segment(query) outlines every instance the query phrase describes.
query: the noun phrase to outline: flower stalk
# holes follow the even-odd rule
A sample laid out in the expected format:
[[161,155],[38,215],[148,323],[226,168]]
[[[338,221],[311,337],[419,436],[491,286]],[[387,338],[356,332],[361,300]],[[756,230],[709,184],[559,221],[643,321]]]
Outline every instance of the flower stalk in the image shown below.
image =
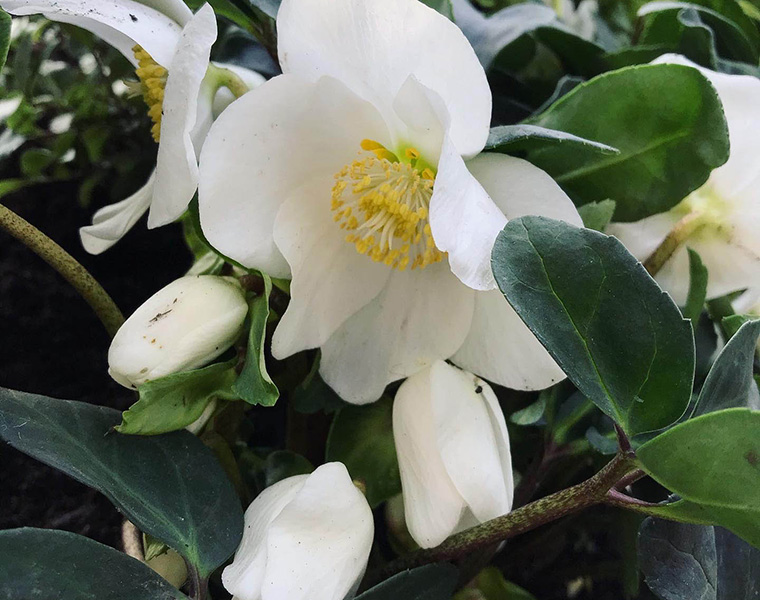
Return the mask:
[[212,72],[216,80],[216,83],[221,87],[225,87],[237,98],[239,98],[251,89],[240,77],[230,69],[217,66],[212,63],[208,67],[210,72]]
[[676,223],[660,244],[652,253],[649,257],[644,260],[643,265],[649,274],[654,277],[682,244],[686,242],[689,237],[706,224],[706,216],[703,212],[695,210],[687,214]]
[[31,224],[4,205],[0,204],[0,227],[6,231],[33,251],[44,260],[71,284],[90,306],[104,326],[110,336],[114,335],[124,321],[124,317],[116,304],[96,279],[74,258],[55,242]]
[[404,570],[435,562],[451,560],[473,553],[481,549],[511,538],[563,517],[594,505],[605,503],[608,498],[608,492],[637,467],[635,457],[630,453],[620,453],[594,476],[583,482],[530,503],[507,514],[452,536],[435,548],[420,550],[391,562],[379,573],[377,578],[370,578],[369,585],[382,580]]

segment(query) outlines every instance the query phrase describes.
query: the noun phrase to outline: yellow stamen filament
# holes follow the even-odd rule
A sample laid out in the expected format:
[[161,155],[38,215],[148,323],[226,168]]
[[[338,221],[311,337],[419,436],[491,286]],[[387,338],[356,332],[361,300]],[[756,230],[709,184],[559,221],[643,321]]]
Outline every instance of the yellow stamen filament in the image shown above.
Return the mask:
[[145,101],[149,108],[148,113],[153,122],[151,132],[154,140],[159,143],[161,126],[164,93],[166,84],[167,70],[157,63],[153,59],[141,46],[137,45],[132,48],[139,67],[135,71],[140,81],[142,94]]
[[428,209],[433,190],[435,174],[429,167],[419,171],[417,165],[420,154],[415,148],[408,148],[403,155],[411,162],[401,162],[394,154],[375,141],[365,140],[360,144],[365,153],[363,157],[346,166],[335,175],[336,182],[332,190],[332,204],[333,218],[347,233],[345,240],[354,244],[357,251],[400,271],[409,267],[422,269],[443,259],[444,254],[436,248],[428,221]]

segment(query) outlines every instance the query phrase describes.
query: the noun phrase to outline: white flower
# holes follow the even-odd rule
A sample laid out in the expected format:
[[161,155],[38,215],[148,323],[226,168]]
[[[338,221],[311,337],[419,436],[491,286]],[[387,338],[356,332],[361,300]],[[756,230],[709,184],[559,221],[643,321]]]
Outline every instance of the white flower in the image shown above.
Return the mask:
[[147,381],[177,372],[201,367],[220,355],[229,348],[240,334],[248,309],[243,291],[235,280],[213,276],[192,276],[176,280],[153,295],[130,316],[114,336],[108,353],[109,373],[120,384],[133,388]]
[[599,11],[598,2],[595,0],[583,0],[576,6],[574,0],[544,0],[545,3],[553,8],[560,20],[573,32],[586,39],[592,40],[596,32],[596,19]]
[[434,547],[452,534],[507,513],[511,510],[513,498],[513,478],[508,434],[503,413],[491,388],[476,376],[439,361],[430,368],[411,377],[401,385],[396,396],[393,409],[393,429],[400,470],[407,527],[415,540],[422,547]]
[[373,516],[366,499],[354,485],[345,467],[340,463],[328,463],[316,469],[312,474],[291,477],[277,483],[263,491],[246,510],[243,538],[232,563],[223,571],[222,580],[225,588],[238,600],[342,600],[354,593],[364,573],[372,544],[374,532]]
[[200,203],[201,225],[209,241],[221,252],[243,264],[281,278],[292,277],[291,302],[274,335],[273,354],[279,359],[309,348],[322,348],[321,375],[344,399],[358,404],[377,400],[388,383],[419,371],[445,357],[498,383],[521,389],[544,388],[565,376],[495,288],[490,266],[492,243],[509,218],[535,213],[582,224],[573,204],[547,174],[523,160],[495,154],[479,155],[488,135],[492,99],[485,74],[465,36],[451,21],[416,0],[283,0],[277,18],[279,58],[284,72],[232,104],[212,126],[201,156]]
[[730,157],[726,163],[712,172],[707,182],[670,211],[645,218],[635,223],[619,223],[610,225],[606,231],[619,238],[636,257],[643,260],[650,256],[677,224],[685,225],[682,243],[656,275],[656,280],[680,305],[686,302],[689,285],[688,247],[697,251],[708,270],[708,300],[731,292],[760,284],[760,187],[758,183],[760,170],[760,80],[750,76],[722,74],[699,67],[681,56],[667,55],[654,61],[689,65],[699,69],[714,85],[722,102],[728,126],[730,142]]
[[[76,25],[92,32],[111,44],[136,65],[142,93],[149,107],[149,113],[154,122],[153,137],[159,144],[156,169],[144,186],[127,199],[99,210],[93,217],[93,224],[79,230],[83,245],[88,252],[97,254],[109,248],[121,238],[150,207],[148,227],[157,227],[174,221],[185,211],[197,188],[198,174],[197,156],[213,119],[212,107],[220,85],[220,71],[209,68],[210,49],[217,36],[216,19],[212,8],[207,3],[194,15],[182,0],[0,0],[0,7],[15,15],[41,14],[52,20]],[[250,72],[246,82],[254,85],[263,81],[263,77]]]

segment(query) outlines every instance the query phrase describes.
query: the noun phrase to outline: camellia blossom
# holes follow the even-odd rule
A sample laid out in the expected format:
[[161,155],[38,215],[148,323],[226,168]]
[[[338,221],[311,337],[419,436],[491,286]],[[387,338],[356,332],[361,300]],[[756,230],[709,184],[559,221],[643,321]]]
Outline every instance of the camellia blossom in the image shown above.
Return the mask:
[[699,254],[708,271],[707,299],[713,299],[734,291],[756,286],[760,278],[760,188],[758,181],[760,172],[760,81],[752,76],[722,74],[705,69],[678,55],[667,55],[655,61],[683,64],[698,68],[714,85],[722,103],[727,123],[730,142],[730,157],[726,163],[712,172],[707,182],[671,210],[636,222],[611,224],[606,231],[619,238],[638,259],[644,260],[652,254],[669,235],[676,237],[680,245],[656,275],[656,280],[680,304],[684,304],[687,298],[690,278],[687,248],[692,248]]
[[[207,3],[194,15],[182,0],[0,0],[0,7],[14,15],[43,14],[47,19],[76,25],[90,31],[112,45],[137,67],[136,72],[140,82],[136,87],[145,99],[153,124],[152,135],[159,144],[156,169],[143,187],[126,199],[96,211],[92,225],[80,229],[82,244],[89,253],[97,254],[109,248],[121,238],[150,207],[148,226],[154,228],[174,221],[185,211],[197,188],[198,176],[197,156],[214,117],[214,101],[219,94],[225,95],[220,87],[227,71],[209,65],[210,49],[217,36],[216,18],[213,10]],[[245,83],[250,88],[264,81],[263,76],[246,70]],[[235,73],[239,78],[241,70],[235,68]]]
[[508,434],[503,413],[491,388],[479,378],[439,360],[429,368],[407,379],[398,390],[393,407],[393,429],[401,477],[406,523],[411,535],[421,547],[435,547],[452,534],[507,513],[511,510],[514,487]]
[[333,462],[319,467],[312,474],[289,477],[264,490],[246,510],[243,538],[232,563],[223,571],[222,580],[225,588],[238,600],[342,600],[355,592],[365,571],[374,536],[373,516],[365,497],[353,483],[344,464]]
[[520,389],[540,389],[565,376],[496,289],[489,262],[493,241],[508,219],[535,213],[581,225],[581,220],[571,201],[548,175],[524,160],[497,154],[481,154],[489,132],[491,96],[485,74],[464,34],[448,19],[416,0],[283,0],[277,17],[278,51],[283,73],[231,104],[211,128],[201,155],[199,195],[201,225],[209,241],[224,255],[278,278],[292,278],[290,305],[275,330],[272,352],[279,359],[309,348],[322,348],[321,375],[347,402],[364,403],[378,399],[387,383],[412,375],[445,357],[497,383]]
[[240,334],[248,309],[243,290],[234,279],[208,275],[183,277],[171,283],[152,296],[129,317],[114,336],[108,353],[109,373],[119,383],[127,387],[134,388],[148,381],[177,372],[201,367],[220,355],[230,347]]

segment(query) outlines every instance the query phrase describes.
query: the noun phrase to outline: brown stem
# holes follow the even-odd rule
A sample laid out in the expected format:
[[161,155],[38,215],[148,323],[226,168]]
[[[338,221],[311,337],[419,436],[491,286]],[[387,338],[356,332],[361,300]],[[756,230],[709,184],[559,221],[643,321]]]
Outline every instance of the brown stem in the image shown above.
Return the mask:
[[704,214],[698,211],[692,211],[678,221],[665,238],[649,257],[643,263],[643,265],[650,275],[655,276],[681,245],[696,231],[705,225],[705,219]]
[[435,548],[423,549],[389,563],[376,578],[370,578],[372,583],[382,580],[404,570],[430,563],[451,560],[474,552],[480,549],[503,541],[570,514],[605,501],[607,494],[620,480],[634,469],[636,464],[634,457],[630,454],[619,454],[593,477],[579,484],[533,502],[502,516],[452,536]]
[[24,244],[44,260],[71,284],[90,306],[108,331],[109,335],[113,336],[124,321],[122,313],[108,294],[92,275],[75,259],[54,241],[24,219],[0,203],[0,227]]

